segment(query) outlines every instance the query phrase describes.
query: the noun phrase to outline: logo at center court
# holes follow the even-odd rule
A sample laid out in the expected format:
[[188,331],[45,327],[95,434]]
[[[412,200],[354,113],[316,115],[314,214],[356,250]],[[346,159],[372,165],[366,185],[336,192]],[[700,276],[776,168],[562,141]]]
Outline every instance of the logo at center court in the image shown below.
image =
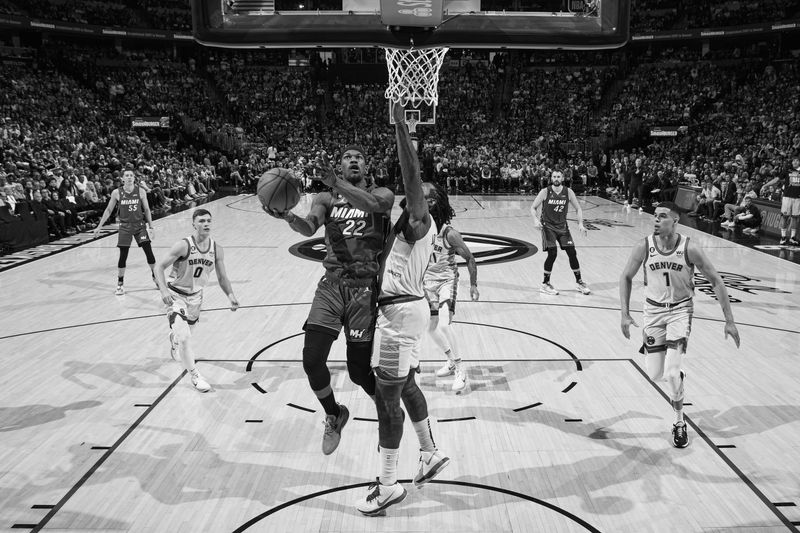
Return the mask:
[[[538,249],[534,244],[521,240],[493,235],[469,233],[462,233],[462,237],[475,258],[477,264],[494,264],[520,260],[527,258],[537,253]],[[298,257],[322,263],[326,251],[324,238],[315,238],[295,244],[289,249],[290,253]],[[462,266],[466,263],[461,259],[458,264]]]

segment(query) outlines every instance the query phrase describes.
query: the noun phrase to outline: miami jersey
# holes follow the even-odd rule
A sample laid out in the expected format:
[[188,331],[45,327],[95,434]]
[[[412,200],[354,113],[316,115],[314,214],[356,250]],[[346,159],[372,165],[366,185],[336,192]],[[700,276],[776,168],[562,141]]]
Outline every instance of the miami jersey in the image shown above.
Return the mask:
[[444,225],[436,236],[433,253],[424,279],[425,283],[434,282],[449,281],[458,278],[458,273],[455,249],[450,246],[447,241],[447,235],[451,228],[451,225]]
[[189,248],[188,254],[174,262],[168,281],[168,286],[180,294],[191,295],[201,292],[208,282],[211,272],[215,270],[215,242],[209,238],[204,251],[196,242],[193,235],[184,239],[187,243]]
[[556,193],[551,186],[547,188],[547,194],[542,205],[542,224],[551,229],[558,231],[567,231],[567,210],[569,199],[569,187],[563,186],[560,193]]
[[340,278],[359,279],[375,278],[380,269],[380,262],[391,221],[386,213],[370,213],[354,207],[343,197],[331,199],[325,221],[325,233],[326,255],[323,262],[325,269]]
[[426,235],[412,243],[406,240],[402,231],[393,232],[387,245],[387,254],[382,276],[379,297],[379,303],[383,304],[393,302],[407,301],[424,298],[423,280],[433,252],[438,231],[435,224],[431,219],[431,225]]
[[691,299],[694,293],[693,279],[694,265],[690,264],[686,255],[686,251],[688,244],[688,238],[678,234],[678,240],[673,250],[664,251],[660,249],[654,234],[647,237],[647,256],[643,264],[646,300],[662,304],[675,304]]
[[119,195],[119,204],[118,215],[120,226],[120,231],[125,231],[135,233],[142,230],[144,223],[144,218],[139,186],[136,184],[132,192],[129,193],[125,191],[124,187],[119,187],[118,191]]

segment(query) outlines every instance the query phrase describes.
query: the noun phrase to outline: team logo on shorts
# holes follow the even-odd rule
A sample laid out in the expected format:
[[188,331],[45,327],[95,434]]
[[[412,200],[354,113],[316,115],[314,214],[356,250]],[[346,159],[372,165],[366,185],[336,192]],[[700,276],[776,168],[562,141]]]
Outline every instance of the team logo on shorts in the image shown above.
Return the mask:
[[652,336],[648,336],[646,339],[646,344],[649,346],[651,346],[655,344],[655,338]]
[[[493,264],[514,261],[524,259],[537,253],[538,249],[534,244],[517,239],[492,235],[469,233],[462,233],[463,238],[475,258],[477,264]],[[298,243],[290,247],[289,251],[292,255],[317,262],[322,262],[326,253],[324,238],[315,238]],[[459,266],[465,266],[466,264],[459,256]]]

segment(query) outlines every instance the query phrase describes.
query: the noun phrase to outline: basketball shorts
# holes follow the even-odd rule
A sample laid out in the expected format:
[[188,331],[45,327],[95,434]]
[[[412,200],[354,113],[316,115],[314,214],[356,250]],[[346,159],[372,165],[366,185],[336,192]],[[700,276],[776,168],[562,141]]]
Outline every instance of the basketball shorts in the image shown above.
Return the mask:
[[449,280],[425,282],[424,288],[426,299],[430,307],[430,316],[436,316],[439,314],[439,310],[445,303],[448,304],[451,316],[455,313],[458,284],[458,277]]
[[167,307],[167,316],[171,327],[176,319],[184,319],[189,325],[193,325],[198,322],[203,300],[203,294],[202,290],[193,295],[188,295],[177,292],[170,288],[169,291],[173,298],[173,304]]
[[543,250],[547,250],[550,248],[554,248],[558,244],[562,250],[568,247],[574,247],[574,242],[568,229],[564,230],[556,230],[547,226],[543,226],[542,232],[543,244]]
[[782,197],[781,213],[790,216],[800,216],[800,198]]
[[338,337],[340,330],[344,328],[347,342],[371,342],[373,338],[377,308],[377,290],[374,283],[370,286],[360,287],[345,287],[337,280],[324,276],[318,284],[309,314],[303,329],[322,331]]
[[132,231],[120,229],[118,236],[118,247],[130,247],[134,238],[140,248],[145,242],[151,242],[145,227],[143,227],[138,231]]
[[693,304],[691,300],[671,308],[659,307],[645,302],[643,324],[643,342],[642,353],[665,352],[668,347],[674,346],[677,342],[682,342],[685,350],[690,333],[693,310]]
[[421,343],[429,321],[429,306],[424,298],[418,300],[384,305],[379,308],[371,366],[375,369],[379,369],[383,375],[392,378],[405,378],[411,370],[419,366]]

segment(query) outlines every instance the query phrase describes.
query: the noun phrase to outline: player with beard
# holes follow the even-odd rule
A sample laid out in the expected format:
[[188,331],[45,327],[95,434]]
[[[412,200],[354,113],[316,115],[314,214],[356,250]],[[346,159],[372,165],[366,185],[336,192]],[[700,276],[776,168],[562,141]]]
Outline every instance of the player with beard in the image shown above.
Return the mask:
[[[582,209],[574,193],[570,188],[563,185],[563,174],[559,171],[553,171],[551,175],[551,185],[541,190],[535,199],[531,208],[534,220],[534,226],[542,225],[543,250],[547,252],[547,256],[544,266],[544,279],[540,289],[543,294],[557,295],[558,291],[553,287],[550,281],[553,266],[558,253],[557,246],[566,252],[575,277],[577,290],[584,294],[590,294],[591,290],[581,277],[580,266],[575,249],[574,243],[567,224],[567,216],[568,204],[572,205],[576,212],[579,230],[586,236],[587,231],[583,224]],[[541,216],[539,211],[541,206]]]
[[324,454],[329,455],[338,447],[342,430],[350,417],[347,407],[336,402],[327,361],[333,342],[344,327],[347,346],[347,365],[350,379],[374,399],[375,393],[375,377],[370,367],[371,350],[377,310],[377,281],[386,237],[390,227],[390,215],[395,196],[388,188],[372,186],[367,178],[365,152],[360,146],[351,145],[344,148],[340,163],[341,178],[337,176],[325,153],[321,152],[316,161],[318,180],[332,190],[315,195],[308,216],[300,217],[291,212],[266,211],[272,216],[286,220],[293,230],[307,237],[313,236],[321,225],[325,227],[326,256],[323,262],[325,273],[319,282],[304,329],[303,367],[312,390],[326,413],[322,449]]
[[459,391],[465,389],[467,377],[460,357],[453,354],[454,337],[451,327],[457,298],[458,280],[458,270],[455,256],[459,254],[467,263],[467,267],[470,277],[470,296],[473,301],[480,299],[477,285],[477,269],[475,259],[458,231],[449,224],[455,214],[449,203],[448,195],[440,186],[433,184],[433,193],[427,199],[429,212],[438,229],[431,261],[425,274],[424,281],[425,296],[430,306],[431,319],[429,325],[429,332],[434,343],[447,356],[447,361],[436,373],[437,377],[454,376],[452,391]]
[[686,374],[682,369],[682,361],[687,347],[693,313],[693,281],[694,267],[698,268],[711,285],[725,317],[724,337],[731,335],[738,349],[740,341],[726,288],[722,279],[701,248],[686,237],[675,231],[680,215],[674,203],[664,202],[655,209],[654,233],[635,245],[620,279],[621,327],[624,336],[630,339],[630,325],[639,327],[632,318],[629,310],[632,279],[640,269],[644,272],[645,299],[643,325],[644,342],[640,352],[645,354],[645,363],[648,376],[654,382],[664,381],[676,416],[672,432],[674,446],[681,449],[689,445],[687,426],[683,418],[684,386]]

